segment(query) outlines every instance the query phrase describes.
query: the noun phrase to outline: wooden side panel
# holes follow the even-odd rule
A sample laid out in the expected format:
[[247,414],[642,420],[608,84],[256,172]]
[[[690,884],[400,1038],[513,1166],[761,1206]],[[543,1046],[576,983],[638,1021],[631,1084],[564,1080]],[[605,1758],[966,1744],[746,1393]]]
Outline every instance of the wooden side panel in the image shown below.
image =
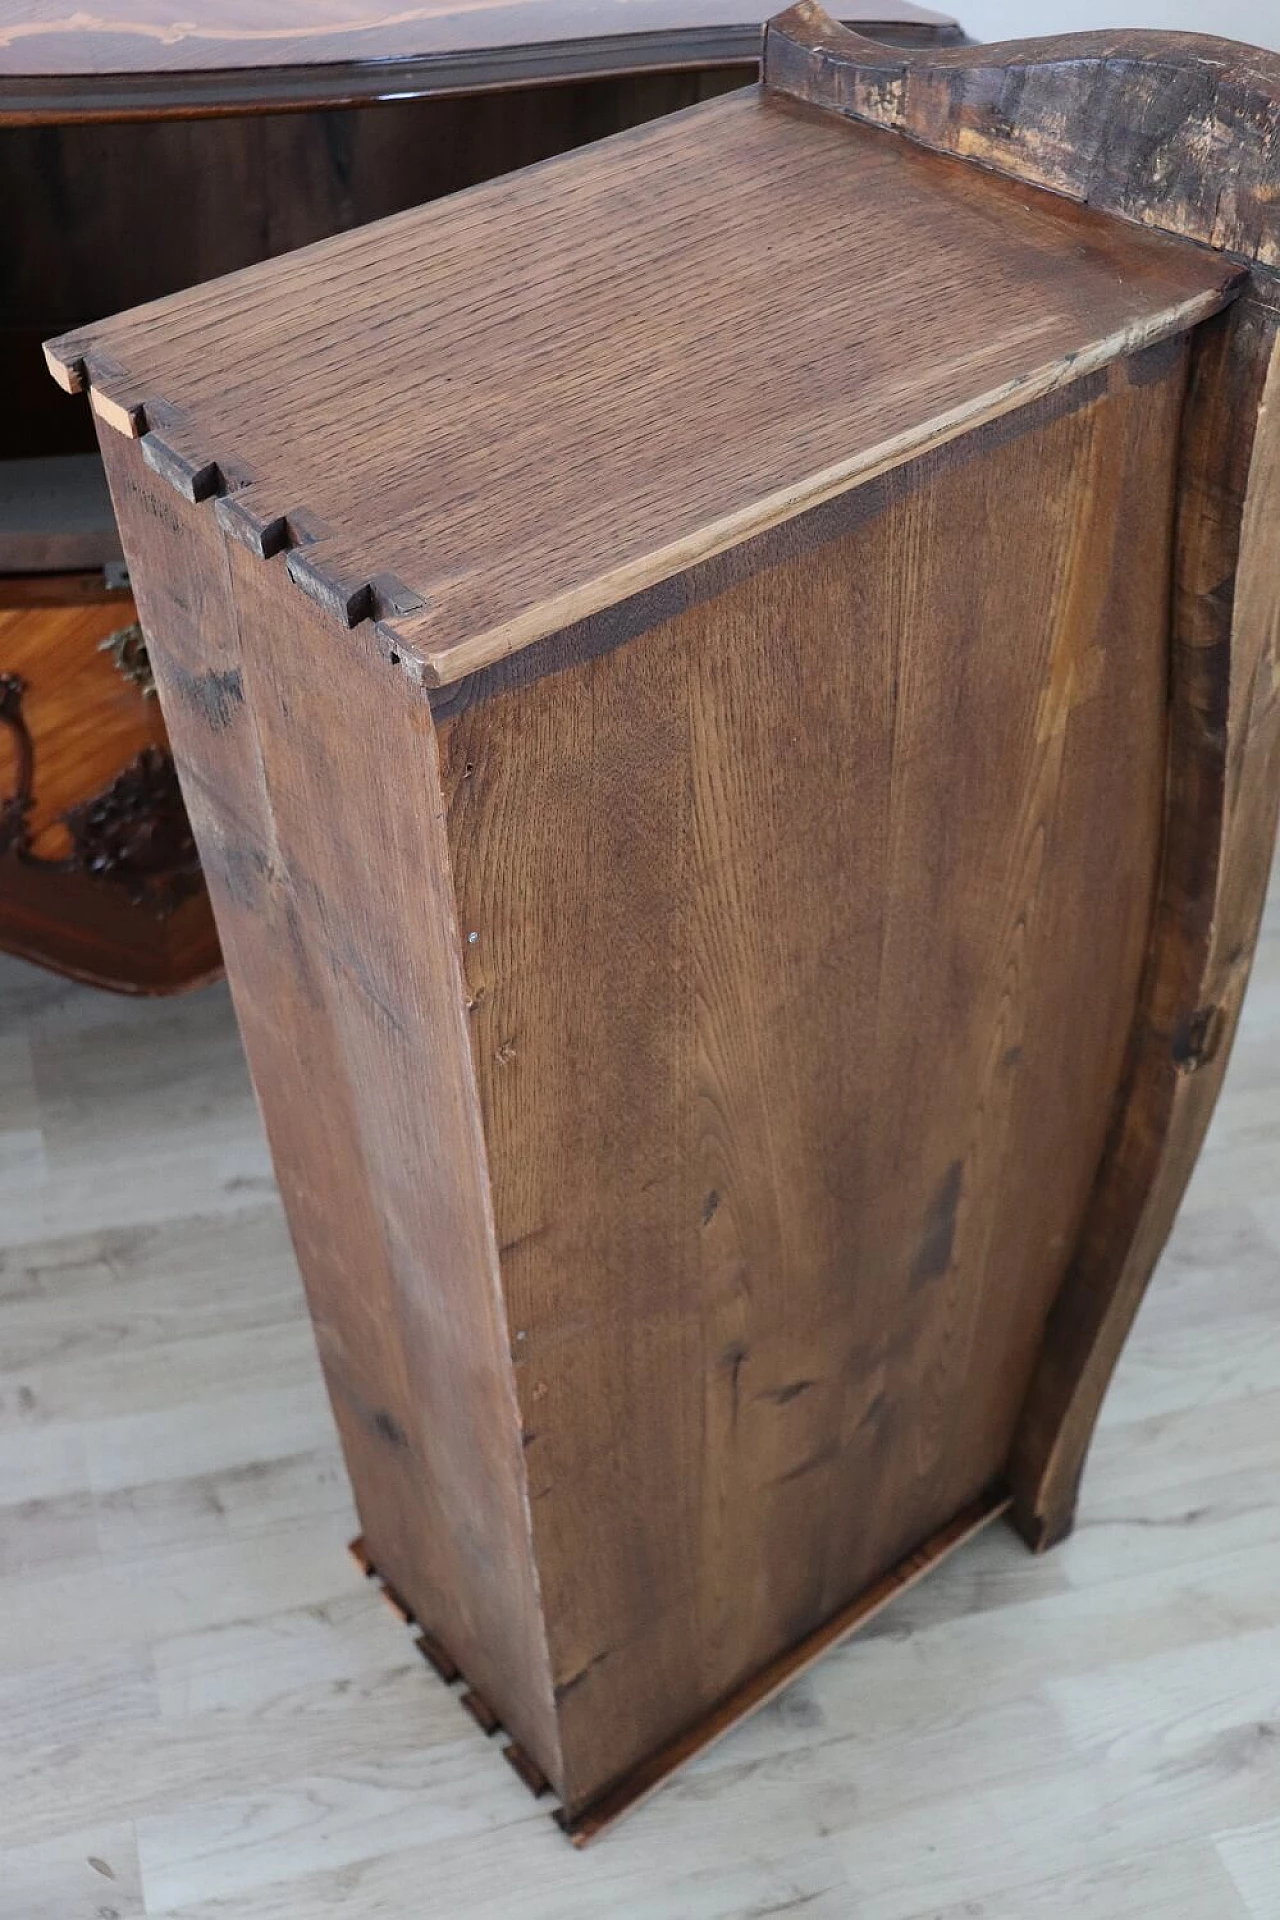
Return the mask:
[[146,469],[137,448],[106,432],[104,457],[227,960],[232,987],[372,1560],[553,1779],[559,1759],[532,1561],[519,1432],[467,1038],[431,714],[394,668],[308,608],[285,580],[283,561],[263,562],[225,540],[209,508],[188,506]]
[[838,25],[812,0],[801,0],[767,27],[765,89],[880,128],[1151,227],[1199,240],[1253,265],[1247,290],[1233,311],[1199,331],[1180,453],[1176,585],[1170,660],[1171,719],[1161,874],[1146,973],[1106,1151],[1020,1424],[1012,1467],[1016,1522],[1033,1546],[1049,1546],[1069,1529],[1088,1445],[1103,1395],[1193,1166],[1217,1096],[1249,971],[1270,866],[1280,794],[1280,702],[1277,698],[1276,429],[1280,238],[1277,156],[1280,152],[1280,55],[1222,40],[1187,34],[1085,34],[991,46],[896,54]]
[[1057,415],[989,430],[848,497],[846,529],[810,551],[799,521],[773,564],[742,580],[726,555],[723,590],[627,645],[593,650],[541,680],[513,661],[441,708],[441,753],[466,957],[473,1048],[484,1111],[571,1814],[857,1595],[1000,1476],[1040,1339],[1100,1158],[1141,976],[1160,841],[1174,464],[1186,355],[1177,347],[1119,364]]
[[1107,1149],[1088,1212],[1052,1317],[1017,1436],[1013,1468],[1017,1524],[1033,1546],[1049,1547],[1069,1530],[1087,1450],[1106,1389],[1195,1163],[1221,1086],[1249,973],[1270,871],[1280,797],[1280,572],[1275,561],[1280,498],[1280,286],[1260,272],[1254,292],[1195,336],[1193,374],[1181,451],[1171,678],[1171,719],[1162,871],[1144,985]]

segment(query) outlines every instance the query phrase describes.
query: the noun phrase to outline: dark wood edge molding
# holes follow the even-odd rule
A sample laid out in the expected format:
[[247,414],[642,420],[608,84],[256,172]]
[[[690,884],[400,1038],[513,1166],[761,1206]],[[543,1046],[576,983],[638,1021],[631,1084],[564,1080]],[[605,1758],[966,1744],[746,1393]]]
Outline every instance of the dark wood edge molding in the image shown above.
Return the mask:
[[1037,1551],[1069,1533],[1082,1472],[1103,1397],[1194,1168],[1224,1075],[1250,969],[1271,868],[1280,796],[1280,570],[1275,543],[1280,511],[1280,304],[1265,285],[1201,327],[1193,338],[1190,384],[1183,430],[1170,631],[1170,700],[1163,849],[1144,980],[1107,1143],[1073,1256],[1050,1317],[1009,1463],[1015,1523]]
[[1241,299],[1193,334],[1189,392],[1181,435],[1171,608],[1166,798],[1160,869],[1145,972],[1106,1146],[1066,1276],[1050,1316],[1008,1468],[1018,1530],[1039,1550],[1070,1531],[1080,1478],[1104,1394],[1194,1167],[1226,1068],[1265,900],[1280,800],[1280,578],[1275,537],[1280,508],[1280,57],[1207,36],[1155,33],[1084,34],[994,46],[893,53],[834,22],[811,0],[802,0],[766,28],[765,89],[908,137],[931,149],[1221,251],[1253,269]]
[[766,25],[765,88],[851,118],[895,131],[925,145],[1110,212],[1198,241],[1245,260],[1280,268],[1280,57],[1216,37],[1135,30],[1043,38],[996,45],[894,51],[834,21],[812,0],[803,0]]
[[[56,125],[98,121],[212,117],[369,106],[381,103],[675,72],[742,67],[744,82],[760,64],[761,28],[745,24],[604,35],[394,57],[356,56],[292,64],[214,68],[168,69],[70,73],[0,73],[0,125]],[[874,39],[900,46],[946,46],[964,43],[964,34],[957,24],[866,22]]]

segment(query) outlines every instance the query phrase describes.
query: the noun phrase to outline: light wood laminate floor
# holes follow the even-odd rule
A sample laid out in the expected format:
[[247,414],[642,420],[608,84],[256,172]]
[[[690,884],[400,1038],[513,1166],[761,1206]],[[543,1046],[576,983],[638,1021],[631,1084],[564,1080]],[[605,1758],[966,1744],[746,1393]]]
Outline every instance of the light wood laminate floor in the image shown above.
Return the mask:
[[974,1543],[586,1854],[575,1855],[437,1679],[343,1551],[353,1520],[296,1275],[225,991],[132,1005],[0,959],[0,1912],[3,1920],[472,1920],[764,1920],[1280,1920],[1280,899],[1274,899],[1227,1089],[1188,1202],[1110,1399],[1073,1539],[1040,1562],[1001,1528]]

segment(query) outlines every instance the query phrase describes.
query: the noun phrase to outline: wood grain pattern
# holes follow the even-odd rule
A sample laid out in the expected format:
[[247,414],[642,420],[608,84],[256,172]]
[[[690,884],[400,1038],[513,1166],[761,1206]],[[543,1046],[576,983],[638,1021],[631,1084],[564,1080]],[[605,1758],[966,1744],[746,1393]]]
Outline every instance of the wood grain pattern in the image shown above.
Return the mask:
[[1007,1509],[1010,1496],[997,1489],[974,1502],[815,1631],[750,1678],[744,1686],[690,1732],[657,1751],[613,1790],[604,1794],[573,1818],[563,1813],[557,1817],[576,1847],[583,1847],[643,1803],[678,1770],[726,1735],[742,1718],[765,1707],[811,1665],[869,1623]]
[[1196,1146],[1211,1093],[1183,1096],[1228,1036],[1274,824],[1275,699],[1269,270],[962,165],[764,89],[56,342],[50,364],[91,396],[192,802],[372,1559],[401,1613],[515,1737],[513,1765],[556,1786],[569,1825],[637,1795],[904,1564],[1013,1474],[1017,1518],[1034,1539],[1061,1529],[1105,1382]]
[[[144,453],[223,499],[224,525],[258,550],[287,547],[293,579],[345,624],[372,614],[405,667],[436,684],[454,679],[638,591],[1125,352],[1188,327],[1228,298],[1239,272],[1217,256],[1142,235],[1044,197],[1036,200],[909,148],[746,92],[599,144],[587,165],[568,157],[300,253],[271,271],[253,270],[54,343],[50,364],[68,386],[86,382],[101,419],[144,436]],[[420,277],[441,290],[432,314],[437,352],[423,360],[418,309],[400,294]],[[227,382],[221,355],[254,361],[253,383]],[[561,243],[567,206],[581,245],[571,253]],[[768,234],[769,274],[760,274],[755,247]],[[631,182],[643,167],[653,190],[638,200]],[[698,225],[694,256],[680,242],[686,221]],[[735,314],[735,352],[725,352],[725,314]],[[499,453],[482,424],[502,421]]]
[[[43,374],[40,341],[98,314],[138,305],[507,173],[749,82],[755,65],[633,74],[317,111],[157,116],[111,123],[5,124],[0,92],[0,174],[8,189],[0,204],[0,455],[21,458],[94,447],[92,426],[83,409],[66,407]],[[149,244],[135,244],[143,227]]]
[[[125,441],[107,449],[108,470],[211,894],[246,1045],[286,1203],[364,1531],[374,1561],[528,1748],[556,1765],[556,1734],[527,1528],[518,1423],[486,1196],[483,1143],[476,1126],[429,714],[402,679],[349,647],[292,591],[286,576],[225,541],[211,514],[185,512]],[[327,702],[340,679],[345,707],[365,745],[353,758],[340,735],[325,752]],[[345,921],[353,878],[375,860],[382,874],[376,921],[368,899]],[[378,852],[360,852],[361,821],[376,816]],[[294,1073],[301,1066],[312,1092],[304,1107],[295,1098]],[[403,862],[399,883],[388,880],[386,858]]]
[[1275,511],[1273,396],[1280,258],[1280,56],[1194,35],[1086,35],[984,48],[895,56],[837,25],[810,0],[803,0],[768,27],[764,78],[768,89],[886,129],[1156,228],[1213,245],[1251,264],[1250,290],[1233,312],[1198,335],[1180,457],[1175,599],[1170,638],[1171,720],[1161,878],[1145,980],[1094,1196],[1046,1340],[1014,1449],[1015,1518],[1032,1545],[1050,1545],[1070,1528],[1088,1444],[1106,1386],[1171,1224],[1211,1115],[1248,975],[1274,842],[1278,799],[1274,576],[1263,556]]
[[1280,299],[1280,288],[1246,301],[1204,330],[1197,342],[1181,466],[1171,664],[1171,715],[1162,870],[1145,981],[1108,1147],[1072,1264],[1050,1323],[1016,1442],[1013,1470],[1019,1525],[1034,1545],[1050,1545],[1071,1527],[1080,1476],[1104,1393],[1191,1174],[1221,1086],[1253,957],[1280,809],[1280,587],[1273,557],[1280,509]]
[[986,1920],[1273,1920],[1280,1744],[1260,1731],[1279,1667],[1280,1488],[1275,1469],[1280,1373],[1274,1297],[1280,1254],[1280,890],[1274,897],[1211,1137],[1107,1403],[1078,1530],[1053,1556],[1033,1561],[1002,1526],[987,1530],[705,1755],[601,1843],[576,1856],[474,1726],[340,1549],[354,1522],[300,1287],[226,988],[142,1008],[0,957],[0,1355],[0,1837],[4,1920],[96,1920],[104,1900],[128,1920],[368,1920],[602,1920],[728,1920],[801,1902],[798,1919],[969,1920],[979,1904]]
[[[566,1759],[560,1790],[573,1810],[706,1714],[750,1675],[846,1605],[1000,1475],[1038,1342],[1098,1161],[1140,977],[1160,828],[1167,607],[1149,583],[1167,578],[1183,357],[1161,351],[1045,425],[921,461],[848,502],[866,521],[722,589],[636,640],[507,691],[500,668],[457,717],[441,716],[441,752],[473,1041],[524,1428],[534,1533]],[[997,565],[990,528],[1029,562],[1015,577]]]
[[1275,184],[1280,158],[1280,55],[1206,35],[1137,32],[1074,34],[991,47],[889,51],[832,20],[814,0],[803,0],[770,22],[766,35],[765,84],[772,90],[907,136],[926,146],[1273,268],[1280,267],[1280,231]]
[[[0,77],[0,173],[8,188],[0,206],[0,566],[11,575],[36,567],[80,568],[120,555],[89,419],[41,376],[40,340],[97,308],[131,306],[504,172],[743,83],[758,63],[472,93],[465,91],[465,53],[447,53],[449,97],[417,99],[411,75],[396,74],[396,103],[346,111],[225,113],[246,88],[259,107],[300,84],[279,68],[258,88],[220,72],[200,82],[223,113],[179,120],[161,117],[155,74],[137,80],[153,117],[103,128],[97,115],[79,123],[81,96],[68,77],[54,82],[43,115],[24,94],[22,110],[9,115]],[[89,877],[9,864],[0,901],[0,938],[11,950],[115,987],[166,992],[210,978],[220,963],[207,901],[181,906],[177,920],[139,925],[129,905]],[[38,708],[41,785],[92,738],[77,802],[94,793],[93,769],[106,759],[114,776],[151,735],[127,712],[128,689],[104,710],[103,691],[113,685],[104,661],[80,673],[84,652],[66,626],[47,621],[29,702]],[[59,451],[84,473],[83,509],[60,496],[38,512],[36,497],[64,464],[47,457]],[[0,671],[29,673],[30,645],[0,652]],[[54,743],[44,723],[54,683],[65,741]],[[543,79],[561,72],[553,43],[537,55]],[[732,35],[717,27],[704,50],[730,52]],[[179,73],[174,113],[192,108]],[[328,66],[316,81],[321,93],[338,85]],[[77,42],[65,33],[55,39],[64,52]],[[392,86],[382,62],[376,86]]]
[[[3,79],[0,89],[0,354],[0,566],[11,575],[35,567],[80,568],[120,556],[90,419],[65,403],[43,375],[40,340],[91,311],[133,305],[490,177],[740,84],[757,70],[750,64],[471,94],[451,53],[448,98],[402,99],[373,111],[261,112],[241,116],[76,125],[76,88],[55,82],[42,116],[25,95],[22,111],[7,117]],[[0,944],[82,978],[125,990],[170,992],[211,979],[221,963],[207,899],[184,903],[160,926],[91,876],[9,862],[0,889]],[[27,643],[19,645],[9,620],[0,670],[25,674],[37,716],[39,779],[51,792],[89,739],[77,803],[99,790],[94,767],[112,777],[152,735],[128,705],[133,698],[102,661],[88,660],[76,632],[51,618],[26,623]],[[85,472],[83,511],[60,496],[36,513],[37,496],[63,464],[47,457],[59,451]],[[226,75],[202,82],[224,110],[237,93]],[[279,74],[253,93],[258,105],[271,104]],[[553,45],[540,54],[547,75],[558,71]],[[48,732],[52,687],[61,742]],[[180,74],[174,111],[189,108]],[[402,72],[394,90],[403,95],[416,91]],[[141,86],[157,117],[159,93]],[[336,81],[326,68],[320,92]]]
[[[1166,576],[1171,504],[1148,486],[1153,470],[1171,474],[1184,359],[1161,348],[1011,436],[993,426],[962,461],[936,454],[865,506],[872,519],[826,549],[830,585],[813,596],[813,635],[798,621],[823,563],[810,552],[583,666],[590,730],[572,747],[573,675],[471,698],[442,730],[452,865],[531,1507],[557,1710],[556,1747],[530,1747],[574,1815],[759,1670],[834,1615],[968,1502],[1001,1464],[1055,1270],[1043,1251],[1068,1246],[1105,1125],[1141,964],[1159,819],[1165,609],[1145,583]],[[208,798],[299,782],[295,740],[331,815],[308,826],[308,858],[290,857],[292,898],[332,837],[359,832],[346,766],[323,767],[321,714],[308,719],[275,621],[262,637],[291,722],[260,742],[267,774],[225,764],[230,732],[188,734],[194,813],[229,937],[228,950],[375,1561],[513,1728],[512,1675],[460,1645],[446,1590],[492,1596],[494,1569],[440,1571],[440,1519],[425,1529],[387,1499],[396,1476],[366,1430],[412,1432],[405,1400],[351,1430],[406,1363],[350,1322],[378,1216],[398,1217],[386,1149],[366,1148],[371,1212],[344,1199],[345,1245],[320,1197],[344,1182],[333,1156],[321,1176],[288,1091],[287,1059],[316,1056],[262,965],[277,950],[294,973],[314,938],[298,917],[263,943],[251,933],[267,855]],[[166,533],[164,575],[147,558],[173,497],[110,435],[105,438],[133,563],[154,586],[162,681],[188,726],[231,666],[192,646],[198,579],[220,579],[208,507],[177,509],[204,533],[191,554]],[[879,804],[865,774],[836,814],[824,783],[789,778],[790,738],[869,763],[893,683],[904,689]],[[972,713],[930,675],[930,614],[972,564]],[[1008,895],[1008,919],[992,923],[982,891],[954,952],[919,950],[918,926],[949,918],[936,888],[964,889],[971,861]],[[964,834],[949,832],[946,868],[911,876],[920,837],[936,834],[962,761],[1002,713],[983,776],[969,772]],[[855,616],[869,651],[833,655],[830,680],[813,677],[815,635],[851,618],[848,581],[894,583],[880,614],[861,587]],[[985,526],[1027,548],[1055,528],[1022,593],[981,562]],[[919,1133],[911,1064],[957,1099],[934,1107],[937,1138],[902,1186],[903,1141]],[[1050,1039],[1088,1016],[1034,999],[1053,981],[1091,1002],[1090,1047],[1077,1049],[1073,1095]],[[824,1123],[805,1118],[803,1088],[831,1053],[864,1063]],[[566,1000],[559,986],[573,971],[599,974],[613,951],[632,955],[627,1000]],[[556,882],[567,832],[592,818],[604,886],[583,868],[576,908]],[[831,1248],[861,1279],[833,1366],[828,1274]],[[245,634],[262,625],[261,563],[229,543]],[[954,1317],[963,1298],[965,1322],[1002,1325],[1007,1362],[978,1369]],[[735,927],[789,925],[798,914],[805,938],[734,958]],[[743,1607],[740,1570],[782,1526],[792,1544]],[[1082,961],[1049,899],[1095,900]],[[938,984],[988,981],[996,1001],[957,1020]],[[1087,824],[1126,820],[1132,886],[1109,890],[1117,845]],[[665,1056],[688,1093],[689,1141],[669,1132]],[[1039,873],[1046,836],[1058,862],[1094,851],[1097,876]],[[895,1022],[864,1031],[877,977],[894,981]],[[857,919],[863,899],[897,899],[899,933]],[[1047,655],[1008,645],[1010,633],[1053,632],[1044,608],[1063,606]],[[400,992],[384,961],[364,991],[394,1012]],[[384,1074],[365,1040],[341,1049],[370,1085]],[[833,1489],[863,1483],[865,1498],[832,1530]],[[888,1409],[911,1405],[920,1430],[904,1456]],[[768,1058],[759,1052],[780,994],[795,1005]],[[767,885],[759,838],[798,850]],[[346,1097],[330,1122],[348,1139],[368,1130]],[[996,1238],[990,1191],[1023,1193]],[[1025,749],[1022,807],[1010,814],[1011,753]],[[311,614],[307,647],[351,645]],[[773,1088],[768,1138],[757,1138],[762,1087]],[[854,1024],[841,1039],[831,1029],[832,996]],[[917,1025],[930,1001],[940,1022],[932,1044]],[[282,607],[292,597],[278,558],[270,569]],[[951,749],[941,751],[939,695],[950,712]],[[1047,1143],[1042,1115],[1048,1083],[1057,1135]],[[1120,561],[1117,500],[1133,547]],[[441,1388],[422,1398],[434,1434]],[[890,1216],[871,1196],[901,1187]],[[354,896],[328,890],[327,919]],[[892,633],[920,646],[895,661]],[[663,843],[695,864],[664,866]],[[344,938],[348,966],[369,936]]]
[[983,49],[890,55],[830,20],[811,0],[804,0],[768,27],[765,74],[767,87],[1152,226],[1210,244],[1252,264],[1250,295],[1198,337],[1180,459],[1176,594],[1170,639],[1171,724],[1161,879],[1144,986],[1093,1200],[1047,1335],[1014,1450],[1017,1523],[1035,1546],[1050,1545],[1070,1528],[1089,1441],[1103,1395],[1199,1151],[1219,1087],[1250,966],[1276,829],[1280,713],[1276,697],[1274,577],[1263,555],[1275,512],[1273,424],[1279,263],[1280,56],[1193,35],[1084,35]]

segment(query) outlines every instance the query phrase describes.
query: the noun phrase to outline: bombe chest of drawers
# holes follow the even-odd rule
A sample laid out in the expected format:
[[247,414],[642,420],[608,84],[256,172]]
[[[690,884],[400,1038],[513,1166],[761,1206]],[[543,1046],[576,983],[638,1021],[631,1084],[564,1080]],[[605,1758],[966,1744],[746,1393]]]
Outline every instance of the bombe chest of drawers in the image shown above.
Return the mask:
[[1280,783],[1280,301],[1280,61],[1217,41],[1135,34],[914,53],[876,47],[802,4],[769,28],[763,85],[62,338],[48,353],[65,386],[87,389],[362,1519],[365,1555],[529,1781],[554,1787],[567,1831],[583,1841],[983,1524],[1005,1511],[1036,1548],[1066,1532],[1100,1399],[1193,1164],[1227,1058],[1266,883]]

